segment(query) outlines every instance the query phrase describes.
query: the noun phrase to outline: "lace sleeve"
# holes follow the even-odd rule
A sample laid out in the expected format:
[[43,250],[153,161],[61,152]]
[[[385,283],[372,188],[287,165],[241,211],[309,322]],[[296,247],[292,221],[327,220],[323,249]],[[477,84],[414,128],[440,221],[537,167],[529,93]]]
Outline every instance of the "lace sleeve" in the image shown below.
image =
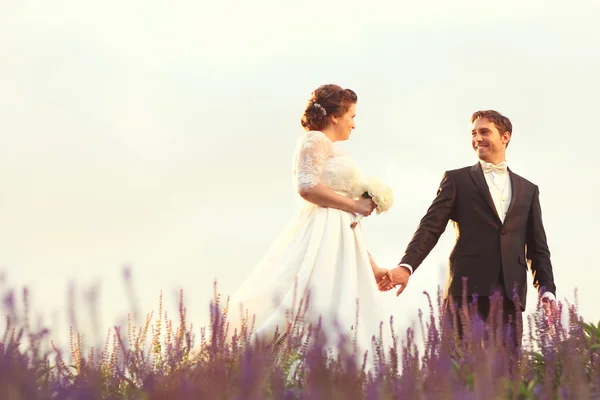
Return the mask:
[[332,149],[332,143],[325,135],[320,132],[309,132],[300,140],[298,145],[295,163],[295,172],[297,189],[310,188],[316,186],[320,180],[320,176],[326,159],[330,156]]

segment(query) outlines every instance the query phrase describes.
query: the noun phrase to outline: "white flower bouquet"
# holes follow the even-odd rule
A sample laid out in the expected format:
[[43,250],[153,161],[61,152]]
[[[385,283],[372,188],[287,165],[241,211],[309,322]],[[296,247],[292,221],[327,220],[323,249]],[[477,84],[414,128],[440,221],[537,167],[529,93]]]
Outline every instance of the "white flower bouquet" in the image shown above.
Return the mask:
[[[375,210],[377,214],[388,211],[392,206],[394,201],[393,196],[393,192],[391,188],[375,178],[369,178],[358,184],[354,193],[355,197],[369,198],[377,205]],[[353,229],[364,216],[365,215],[359,214],[351,225]]]

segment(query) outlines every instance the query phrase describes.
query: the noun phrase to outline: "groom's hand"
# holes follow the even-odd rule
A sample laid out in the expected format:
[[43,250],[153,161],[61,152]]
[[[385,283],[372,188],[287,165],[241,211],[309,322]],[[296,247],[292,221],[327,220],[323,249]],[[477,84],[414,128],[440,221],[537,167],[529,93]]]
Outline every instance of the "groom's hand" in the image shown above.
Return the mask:
[[554,323],[554,322],[558,317],[559,313],[558,306],[556,300],[547,298],[543,298],[542,301],[543,306],[546,317],[549,323]]
[[[407,285],[410,277],[410,273],[408,269],[404,267],[396,267],[390,271],[392,278],[392,283],[395,287],[401,285],[397,292],[395,296],[399,296],[403,292]],[[380,290],[385,287],[383,283],[378,286],[380,286]]]

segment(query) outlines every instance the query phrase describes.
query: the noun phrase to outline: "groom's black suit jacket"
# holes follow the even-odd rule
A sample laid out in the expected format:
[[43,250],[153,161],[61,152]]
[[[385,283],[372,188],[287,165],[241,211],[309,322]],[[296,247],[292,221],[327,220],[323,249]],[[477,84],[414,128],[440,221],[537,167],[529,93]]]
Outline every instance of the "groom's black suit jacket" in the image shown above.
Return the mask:
[[415,271],[434,247],[451,219],[455,229],[456,242],[449,258],[447,279],[444,297],[462,295],[463,277],[467,278],[467,295],[490,296],[502,273],[506,296],[512,300],[515,288],[524,311],[527,289],[527,270],[529,265],[533,278],[533,282],[540,295],[547,290],[554,294],[556,290],[539,200],[539,190],[537,186],[509,170],[512,189],[512,197],[504,222],[499,218],[482,171],[481,163],[472,166],[445,172],[436,196],[413,236],[400,263],[409,264]]

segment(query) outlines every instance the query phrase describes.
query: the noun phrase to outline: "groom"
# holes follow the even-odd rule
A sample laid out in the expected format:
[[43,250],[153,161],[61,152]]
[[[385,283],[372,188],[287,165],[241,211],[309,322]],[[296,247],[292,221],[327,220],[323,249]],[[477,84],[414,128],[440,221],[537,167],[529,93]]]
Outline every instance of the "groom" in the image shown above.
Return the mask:
[[[449,257],[448,274],[445,288],[443,309],[446,314],[452,305],[460,308],[465,300],[474,305],[484,322],[488,319],[492,296],[496,295],[503,307],[504,313],[503,322],[510,327],[509,341],[515,346],[520,346],[521,340],[522,312],[525,308],[526,297],[527,271],[529,267],[533,277],[533,284],[542,298],[547,315],[556,315],[557,309],[555,295],[556,290],[545,231],[543,226],[538,187],[510,170],[505,162],[505,153],[512,136],[512,124],[508,118],[493,110],[476,111],[471,117],[472,129],[472,147],[480,159],[475,165],[445,172],[435,199],[422,219],[397,268],[392,269],[392,285],[379,282],[379,289],[385,289],[400,285],[397,296],[406,288],[411,274],[415,272],[433,248],[451,219],[456,233],[456,244]],[[463,281],[466,277],[466,299],[463,299]]]

